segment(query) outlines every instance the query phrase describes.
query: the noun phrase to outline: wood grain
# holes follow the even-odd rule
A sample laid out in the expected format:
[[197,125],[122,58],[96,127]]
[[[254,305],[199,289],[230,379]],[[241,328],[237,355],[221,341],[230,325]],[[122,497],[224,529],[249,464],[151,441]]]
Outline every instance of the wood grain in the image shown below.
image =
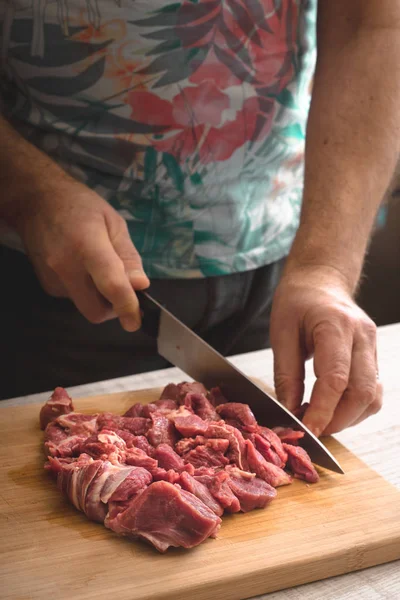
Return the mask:
[[[145,544],[120,538],[100,525],[90,522],[65,501],[43,468],[42,437],[38,424],[39,405],[0,408],[0,443],[2,459],[0,469],[1,518],[0,525],[0,596],[5,600],[84,600],[117,598],[121,600],[215,600],[234,600],[282,589],[379,564],[400,558],[400,493],[331,437],[326,443],[347,472],[343,477],[320,469],[320,484],[309,485],[299,481],[278,491],[278,498],[266,509],[224,517],[219,536],[190,551],[175,549],[162,556]],[[114,411],[120,414],[136,401],[149,402],[157,397],[158,389],[99,396],[75,401],[76,409],[83,412]]]

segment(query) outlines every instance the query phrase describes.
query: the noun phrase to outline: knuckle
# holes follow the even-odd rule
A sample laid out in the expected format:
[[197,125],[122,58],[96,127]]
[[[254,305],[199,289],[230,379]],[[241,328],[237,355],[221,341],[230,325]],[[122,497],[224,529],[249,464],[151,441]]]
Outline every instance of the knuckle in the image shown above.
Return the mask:
[[381,397],[377,397],[371,404],[369,408],[369,411],[372,416],[372,414],[376,414],[381,410],[383,403],[383,401]]
[[342,395],[346,389],[348,385],[348,375],[347,371],[343,370],[336,370],[326,374],[323,378],[325,385],[326,385],[337,394]]
[[118,278],[109,278],[104,281],[103,288],[106,293],[111,297],[119,297],[126,294],[126,288],[123,281]]
[[352,317],[346,313],[337,312],[335,315],[331,315],[329,319],[325,319],[321,321],[314,327],[313,334],[314,340],[316,343],[332,338],[338,339],[339,338],[343,338],[343,332],[354,328]]
[[292,376],[277,374],[274,378],[274,383],[277,393],[282,392],[287,392],[294,389],[297,390],[305,385],[301,379],[290,377]]
[[85,313],[84,315],[89,322],[93,324],[100,324],[107,320],[107,314],[105,310],[93,310],[93,309],[90,311]]
[[374,404],[377,398],[376,391],[376,385],[364,385],[360,385],[348,391],[351,393],[353,402],[357,403],[361,407],[369,407]]
[[359,388],[355,390],[357,396],[360,400],[361,405],[370,406],[375,401],[376,397],[376,387],[368,386],[360,386]]
[[375,339],[377,331],[377,327],[375,323],[368,317],[366,317],[361,320],[361,328],[363,332],[367,337],[369,339]]

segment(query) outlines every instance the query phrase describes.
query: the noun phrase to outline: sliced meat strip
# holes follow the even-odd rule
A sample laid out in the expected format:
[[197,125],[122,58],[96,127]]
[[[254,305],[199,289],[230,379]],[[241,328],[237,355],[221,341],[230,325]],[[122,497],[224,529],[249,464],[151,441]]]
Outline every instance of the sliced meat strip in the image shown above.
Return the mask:
[[129,473],[114,490],[112,494],[104,496],[104,487],[101,496],[101,500],[109,502],[125,502],[152,483],[152,476],[146,469],[139,467],[131,467]]
[[223,509],[221,505],[216,501],[208,489],[204,484],[197,480],[188,473],[182,472],[180,476],[179,483],[183,489],[193,494],[198,498],[216,514],[216,515],[221,516],[223,513]]
[[102,464],[88,488],[84,505],[84,512],[90,520],[91,520],[103,523],[107,514],[108,510],[107,504],[101,501],[101,493],[109,477],[114,475],[119,472],[121,467],[110,463],[109,461],[102,461]]
[[78,455],[82,452],[81,447],[82,443],[87,439],[85,435],[74,435],[72,436],[68,436],[60,441],[56,442],[51,440],[44,443],[45,451],[48,456],[63,458],[80,456]]
[[152,413],[151,416],[152,425],[147,433],[147,439],[153,447],[157,447],[160,444],[164,443],[174,447],[178,437],[174,425],[166,416],[156,413]]
[[[109,500],[114,493],[118,488],[136,467],[121,466],[120,468],[112,472],[107,479],[104,484],[100,494],[100,499],[103,503],[107,504]],[[143,469],[142,469],[145,473],[149,473]],[[150,473],[150,481],[152,479]]]
[[208,423],[196,415],[190,415],[186,416],[176,416],[174,419],[174,424],[179,433],[186,438],[194,437],[198,435],[204,435],[208,428]]
[[143,410],[145,406],[145,405],[139,402],[133,405],[125,412],[123,416],[126,417],[136,418],[139,417],[143,417]]
[[267,440],[268,442],[279,457],[283,465],[285,465],[287,461],[287,454],[283,447],[282,443],[280,439],[276,433],[270,429],[266,427],[258,426],[257,432],[260,436]]
[[177,385],[179,395],[178,399],[181,403],[185,403],[184,402],[186,395],[190,393],[199,394],[206,396],[207,394],[207,390],[203,384],[198,382],[183,382]]
[[229,440],[224,438],[207,438],[203,436],[197,436],[194,438],[184,438],[178,441],[175,447],[176,452],[182,456],[183,456],[189,451],[200,445],[204,445],[208,447],[217,452],[221,452],[225,454],[229,447]]
[[203,474],[195,475],[194,479],[202,483],[207,487],[211,494],[226,511],[230,513],[235,513],[240,511],[240,504],[239,500],[228,485],[229,475],[226,471],[220,471],[217,473],[204,473],[203,469]]
[[319,476],[307,452],[301,446],[294,446],[284,443],[283,445],[288,454],[288,463],[290,468],[293,472],[295,478],[302,479],[310,483],[315,483],[319,481]]
[[49,423],[61,415],[67,414],[74,411],[72,400],[65,389],[61,387],[57,387],[42,408],[41,408],[39,417],[41,430],[44,430]]
[[53,421],[46,426],[44,434],[44,440],[54,442],[52,443],[56,445],[65,440],[68,436],[67,432],[58,424]]
[[244,429],[249,432],[255,432],[258,426],[255,418],[249,406],[245,404],[232,402],[233,403],[227,402],[229,403],[217,405],[216,411],[223,419],[241,430]]
[[219,421],[220,417],[216,411],[214,407],[204,394],[196,393],[187,393],[184,399],[184,405],[192,410],[198,416],[202,419],[206,421]]
[[194,469],[193,465],[189,464],[185,464],[184,460],[167,444],[160,444],[155,451],[155,458],[158,462],[158,466],[167,470],[171,469],[178,472],[187,471],[192,474],[194,473]]
[[151,473],[154,481],[165,481],[174,484],[179,482],[180,478],[180,474],[172,469],[166,470],[160,467],[156,467],[158,468],[153,469]]
[[276,465],[277,466],[283,468],[285,465],[280,458],[273,448],[272,448],[270,443],[263,437],[258,434],[254,434],[254,439],[251,440],[252,442],[260,453],[265,459],[266,461]]
[[67,431],[69,435],[84,435],[89,436],[96,432],[98,428],[97,423],[98,414],[90,415],[72,412],[61,416],[57,418],[56,422]]
[[200,500],[190,493],[176,486],[164,481],[159,481],[153,483],[131,502],[125,510],[119,513],[113,518],[106,518],[105,525],[117,533],[134,538],[139,537],[149,542],[161,552],[165,552],[170,546],[177,547],[191,548],[198,545],[210,536],[215,536],[220,526],[221,519],[216,515]]
[[282,443],[287,443],[293,445],[298,445],[299,440],[300,440],[304,437],[305,433],[302,431],[286,427],[276,427],[272,429],[278,436]]
[[266,461],[258,451],[250,440],[246,440],[247,454],[247,459],[250,470],[256,474],[259,477],[274,487],[290,484],[292,481],[291,477],[283,470],[279,467]]
[[184,460],[192,465],[197,468],[202,466],[207,467],[218,467],[222,468],[229,463],[228,459],[222,452],[216,451],[209,447],[204,445],[200,445],[191,450],[184,455]]
[[125,455],[125,460],[126,464],[139,467],[143,467],[151,472],[157,468],[158,464],[157,460],[149,456],[142,450],[138,448],[134,447],[126,450]]
[[163,390],[160,396],[159,400],[173,400],[178,401],[180,397],[179,389],[178,385],[171,383],[166,386]]
[[229,478],[227,482],[232,491],[238,499],[240,503],[241,512],[248,512],[257,508],[263,508],[268,504],[276,497],[277,493],[274,487],[258,477],[246,471],[243,471],[235,467],[228,466],[227,470],[229,474]]
[[207,396],[211,403],[212,403],[214,407],[218,406],[218,405],[227,403],[227,399],[226,398],[223,394],[219,386],[213,388],[208,392]]
[[124,440],[118,436],[115,432],[107,430],[102,430],[100,433],[92,435],[81,442],[80,451],[86,453],[96,459],[107,460],[113,464],[119,464],[125,462],[125,453],[127,449]]
[[151,424],[151,420],[141,417],[125,417],[108,413],[102,413],[98,416],[97,423],[99,429],[118,430],[125,430],[135,435],[145,435],[147,432]]
[[[73,463],[61,463],[57,478],[57,484],[59,488],[67,497],[70,501],[77,509],[86,513],[86,507],[87,497],[90,489],[99,474],[104,468],[105,463],[99,460],[95,461],[87,455],[83,455]],[[104,513],[103,521],[106,513],[105,508],[102,508],[102,514],[97,510],[96,520],[102,521],[102,515]],[[105,477],[103,483],[107,480]],[[86,515],[90,518],[93,517]]]
[[230,462],[242,469],[246,470],[247,466],[245,440],[239,430],[227,424],[209,423],[205,436],[209,438],[218,438],[227,439],[229,442],[229,448],[226,454]]

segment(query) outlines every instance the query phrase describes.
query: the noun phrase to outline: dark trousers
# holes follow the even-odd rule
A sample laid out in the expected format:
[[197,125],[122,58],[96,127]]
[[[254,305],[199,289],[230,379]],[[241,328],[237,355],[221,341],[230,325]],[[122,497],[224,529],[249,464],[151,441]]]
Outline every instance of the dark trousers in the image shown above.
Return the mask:
[[[59,385],[66,387],[168,367],[169,363],[157,354],[156,341],[142,331],[127,334],[115,320],[98,325],[89,324],[69,300],[50,297],[42,289],[26,256],[16,251],[0,246],[0,372],[0,399],[50,390]],[[283,267],[284,259],[270,265],[244,273],[200,279],[153,280],[149,291],[175,315],[224,355],[242,353],[269,347],[269,323],[272,298]]]

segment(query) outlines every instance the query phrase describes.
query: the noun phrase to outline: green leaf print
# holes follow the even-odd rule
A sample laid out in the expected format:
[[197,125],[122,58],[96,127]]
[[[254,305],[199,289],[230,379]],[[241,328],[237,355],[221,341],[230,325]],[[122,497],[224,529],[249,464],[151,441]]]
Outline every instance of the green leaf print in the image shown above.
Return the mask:
[[153,147],[148,147],[145,152],[144,165],[144,172],[145,180],[150,182],[155,180],[157,167],[157,153]]
[[184,186],[184,176],[180,167],[178,163],[175,158],[171,154],[165,153],[163,155],[163,163],[167,171],[168,176],[171,178],[175,185],[177,191],[183,192]]
[[295,123],[295,124],[284,127],[280,132],[283,137],[288,138],[293,138],[301,140],[303,140],[305,137],[304,131],[302,129],[299,123]]
[[291,92],[287,89],[283,89],[277,97],[276,95],[276,99],[279,103],[288,108],[296,108],[296,103]]

